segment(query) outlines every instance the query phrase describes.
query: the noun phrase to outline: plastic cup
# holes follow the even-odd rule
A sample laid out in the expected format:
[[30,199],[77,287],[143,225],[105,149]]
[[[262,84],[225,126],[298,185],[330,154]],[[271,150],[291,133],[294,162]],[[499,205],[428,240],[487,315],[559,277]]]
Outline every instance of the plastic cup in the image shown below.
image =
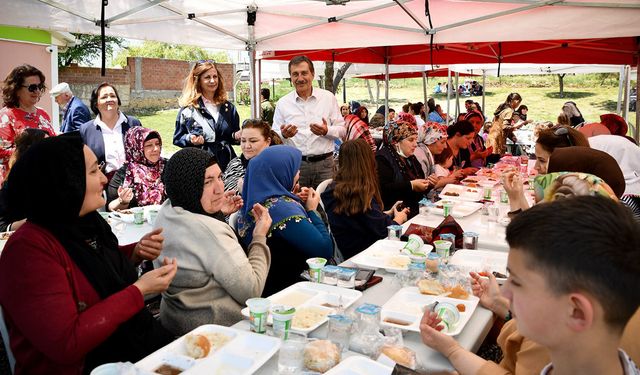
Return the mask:
[[278,374],[283,374],[290,375],[299,374],[304,368],[304,351],[307,341],[306,337],[302,335],[294,333],[290,333],[288,339],[283,341],[278,354]]
[[312,282],[322,283],[323,279],[323,269],[327,261],[325,258],[315,257],[317,258],[310,258],[306,261],[309,267],[309,272]]
[[439,302],[436,306],[435,310],[438,315],[441,319],[441,324],[444,325],[446,331],[451,331],[453,327],[458,322],[460,318],[460,314],[456,307],[452,304],[445,302]]
[[249,307],[250,313],[250,327],[251,331],[258,333],[265,333],[266,331],[267,320],[269,307],[271,303],[268,299],[264,298],[251,298],[246,301],[246,305]]
[[478,233],[472,232],[464,232],[463,235],[463,248],[466,249],[472,249],[477,250],[478,248],[478,240],[479,236]]
[[425,267],[428,272],[435,273],[439,272],[439,268],[440,266],[441,260],[440,256],[436,253],[429,253],[427,259],[425,263]]
[[450,250],[452,244],[450,241],[444,240],[438,240],[433,242],[434,245],[436,250],[436,253],[441,259],[444,263],[448,259]]
[[424,244],[424,242],[421,237],[415,234],[411,234],[408,238],[408,242],[404,245],[404,250],[408,251],[410,254],[419,253],[421,249]]
[[149,223],[150,225],[154,225],[154,224],[159,212],[159,210],[155,209],[150,209],[148,213],[149,217]]
[[498,218],[500,214],[500,207],[497,205],[491,205],[487,207],[488,213],[488,218],[489,222],[497,222]]
[[130,209],[133,213],[134,217],[134,224],[140,225],[144,223],[144,209],[141,207],[135,207]]
[[484,186],[483,187],[483,198],[486,200],[490,200],[492,196],[492,186],[486,185]]
[[342,352],[348,351],[352,327],[353,323],[352,319],[345,315],[329,315],[328,330],[328,334],[327,339],[337,345]]
[[453,214],[453,207],[454,206],[453,202],[449,201],[444,201],[442,202],[443,210],[443,216],[446,217]]
[[500,192],[500,202],[503,203],[509,203],[507,191],[503,189]]
[[402,226],[400,225],[391,225],[387,227],[388,231],[388,235],[387,239],[390,240],[395,240],[399,242],[402,231]]
[[296,309],[292,307],[283,305],[275,305],[271,307],[271,314],[273,322],[273,328],[275,336],[280,338],[284,340],[288,340],[293,317],[294,317]]
[[451,250],[449,255],[453,254],[454,250],[456,249],[455,245],[456,239],[456,235],[452,233],[444,233],[439,235],[439,239],[451,242],[451,246],[450,250]]

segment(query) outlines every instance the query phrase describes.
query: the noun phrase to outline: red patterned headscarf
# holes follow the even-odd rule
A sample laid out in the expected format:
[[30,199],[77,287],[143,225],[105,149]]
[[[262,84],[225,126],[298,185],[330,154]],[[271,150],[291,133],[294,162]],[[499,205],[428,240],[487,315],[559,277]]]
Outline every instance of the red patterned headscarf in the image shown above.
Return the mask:
[[161,136],[157,131],[141,127],[131,127],[127,132],[125,136],[125,152],[127,164],[124,183],[133,189],[134,194],[139,206],[143,206],[156,204],[160,204],[166,199],[165,189],[161,179],[166,160],[161,158],[154,164],[146,158],[144,154],[144,144],[148,139],[158,138],[162,144]]

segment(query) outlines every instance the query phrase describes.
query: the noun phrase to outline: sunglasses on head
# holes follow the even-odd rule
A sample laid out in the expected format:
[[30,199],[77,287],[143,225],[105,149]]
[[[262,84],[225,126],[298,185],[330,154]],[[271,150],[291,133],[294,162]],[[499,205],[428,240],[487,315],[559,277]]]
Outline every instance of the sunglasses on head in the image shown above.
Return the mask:
[[202,60],[198,60],[197,63],[198,64],[210,63],[215,64],[216,62],[215,60],[211,59],[204,59]]
[[38,84],[34,84],[26,85],[22,85],[22,87],[26,87],[27,88],[29,92],[42,91],[45,89],[45,85],[42,83]]
[[564,127],[560,127],[554,131],[554,134],[557,136],[566,136],[566,138],[568,142],[570,147],[574,146],[570,136],[569,137],[569,132],[568,128]]

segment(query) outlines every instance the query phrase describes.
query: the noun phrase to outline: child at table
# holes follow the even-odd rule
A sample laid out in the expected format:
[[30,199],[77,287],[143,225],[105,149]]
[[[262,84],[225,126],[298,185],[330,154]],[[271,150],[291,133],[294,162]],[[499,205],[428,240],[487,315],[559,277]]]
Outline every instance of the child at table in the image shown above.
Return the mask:
[[[506,235],[510,248],[508,263],[509,278],[503,288],[505,318],[518,318],[506,324],[500,337],[508,327],[510,336],[502,339],[504,358],[499,367],[463,349],[454,339],[433,329],[440,322],[435,313],[426,312],[421,323],[421,335],[424,343],[445,355],[460,374],[610,374],[640,374],[640,370],[620,347],[629,347],[629,340],[621,342],[623,330],[640,305],[640,293],[637,286],[640,281],[640,231],[630,212],[614,200],[601,197],[583,196],[538,205],[516,217],[508,226]],[[495,289],[479,295],[482,305],[489,300],[500,301]],[[637,337],[638,332],[626,332],[637,329],[638,324],[628,324],[624,337]],[[637,323],[637,313],[633,320]]]
[[453,156],[452,152],[450,148],[446,147],[440,154],[433,155],[434,159],[435,167],[435,173],[437,177],[448,177],[451,173],[450,169],[453,164]]

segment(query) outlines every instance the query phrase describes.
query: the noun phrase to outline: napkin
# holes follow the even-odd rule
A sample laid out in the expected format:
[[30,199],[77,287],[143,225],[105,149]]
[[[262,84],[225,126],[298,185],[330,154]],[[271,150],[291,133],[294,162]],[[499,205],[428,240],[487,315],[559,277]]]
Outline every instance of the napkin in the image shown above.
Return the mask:
[[408,236],[412,234],[416,234],[416,235],[420,236],[424,243],[432,243],[433,239],[433,235],[432,234],[435,228],[417,224],[413,223],[409,225],[406,231],[401,237],[401,241],[408,241]]

